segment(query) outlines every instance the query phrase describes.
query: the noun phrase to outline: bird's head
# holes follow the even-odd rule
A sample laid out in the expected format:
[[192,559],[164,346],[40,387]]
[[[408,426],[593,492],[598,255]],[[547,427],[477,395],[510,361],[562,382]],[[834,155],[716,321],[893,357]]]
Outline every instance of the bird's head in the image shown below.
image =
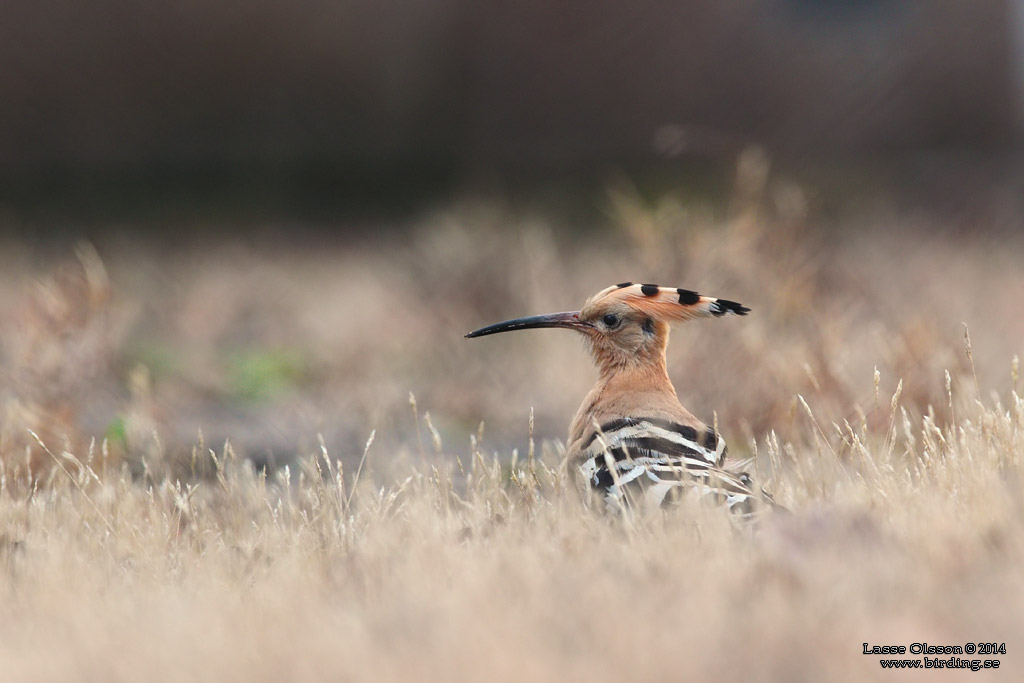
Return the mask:
[[671,323],[702,317],[719,317],[729,314],[744,315],[750,310],[735,302],[703,296],[689,290],[646,284],[621,283],[605,289],[589,298],[580,310],[514,319],[481,328],[466,335],[470,338],[514,330],[548,327],[557,327],[575,330],[583,334],[601,371],[610,371],[663,359]]

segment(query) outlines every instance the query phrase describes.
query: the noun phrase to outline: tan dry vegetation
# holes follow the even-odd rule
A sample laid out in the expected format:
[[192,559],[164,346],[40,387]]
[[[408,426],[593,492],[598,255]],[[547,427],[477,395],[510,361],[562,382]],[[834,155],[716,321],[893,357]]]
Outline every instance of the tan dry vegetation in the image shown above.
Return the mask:
[[[1024,405],[1019,396],[1021,244],[1012,237],[957,237],[905,223],[829,231],[818,228],[796,188],[768,184],[754,159],[741,177],[737,205],[725,220],[668,199],[647,205],[626,185],[612,192],[612,224],[629,227],[590,239],[557,235],[547,224],[478,205],[424,219],[402,241],[363,241],[334,249],[211,246],[162,254],[116,245],[37,265],[25,247],[7,249],[1,298],[5,410],[0,443],[0,660],[5,680],[699,680],[904,680],[910,672],[880,672],[879,657],[861,655],[861,644],[1007,642],[1000,680],[1015,677],[1024,627],[1024,495]],[[755,455],[760,477],[793,514],[775,518],[756,536],[734,531],[720,514],[700,509],[625,522],[591,514],[579,505],[561,467],[559,439],[592,376],[578,345],[555,331],[464,342],[464,331],[506,317],[571,308],[602,286],[625,279],[661,281],[739,300],[755,309],[749,317],[687,326],[674,333],[669,366],[685,404],[709,421],[715,413],[735,455]],[[358,477],[364,442],[377,430]],[[416,393],[416,423],[407,400]]]
[[[63,458],[68,474],[30,493],[8,477],[0,503],[4,528],[0,590],[0,656],[7,680],[488,680],[573,679],[861,680],[879,676],[878,657],[860,655],[861,642],[953,644],[990,639],[1009,643],[1000,676],[1013,676],[1024,620],[1016,606],[1024,597],[1020,463],[1024,453],[1024,402],[1015,397],[1013,406],[984,408],[961,401],[955,430],[939,430],[930,419],[903,422],[898,405],[890,438],[856,427],[821,450],[794,449],[795,465],[781,467],[771,485],[795,514],[775,519],[755,537],[733,531],[721,516],[699,509],[625,524],[590,514],[576,502],[556,468],[520,461],[509,478],[506,465],[475,452],[465,474],[422,469],[390,487],[356,486],[354,495],[326,452],[267,479],[227,453],[214,480],[191,485],[94,476],[83,463]],[[789,461],[769,440],[759,452],[767,461]],[[849,450],[842,461],[831,453],[845,442]]]

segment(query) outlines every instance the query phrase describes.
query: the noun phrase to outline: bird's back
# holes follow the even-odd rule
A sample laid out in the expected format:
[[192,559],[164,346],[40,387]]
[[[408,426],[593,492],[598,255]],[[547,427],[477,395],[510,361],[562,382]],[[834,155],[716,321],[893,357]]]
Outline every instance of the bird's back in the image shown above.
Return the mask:
[[571,429],[569,445],[570,462],[592,490],[602,496],[607,506],[613,509],[632,508],[652,510],[677,504],[688,494],[727,508],[744,519],[751,519],[762,509],[775,505],[769,495],[755,487],[750,476],[726,460],[727,448],[723,438],[679,405],[674,393],[655,386],[651,396],[644,397],[603,389],[599,385],[581,407]]

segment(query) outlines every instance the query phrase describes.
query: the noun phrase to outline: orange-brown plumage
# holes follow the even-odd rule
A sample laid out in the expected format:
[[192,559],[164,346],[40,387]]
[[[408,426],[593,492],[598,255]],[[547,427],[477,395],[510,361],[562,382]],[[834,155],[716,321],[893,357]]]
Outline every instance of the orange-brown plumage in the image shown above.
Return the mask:
[[[584,400],[571,423],[567,445],[569,460],[593,488],[604,491],[609,505],[620,506],[641,500],[644,507],[660,506],[690,489],[723,502],[747,518],[755,512],[759,501],[772,501],[766,493],[754,490],[749,476],[732,468],[725,460],[725,445],[715,432],[681,405],[667,373],[665,352],[671,323],[702,317],[719,317],[729,314],[744,315],[750,310],[732,301],[701,296],[690,290],[626,283],[607,288],[589,298],[580,311],[517,319],[485,327],[466,336],[472,337],[517,329],[560,327],[576,330],[585,337],[599,372],[598,380]],[[630,497],[626,484],[640,492]]]

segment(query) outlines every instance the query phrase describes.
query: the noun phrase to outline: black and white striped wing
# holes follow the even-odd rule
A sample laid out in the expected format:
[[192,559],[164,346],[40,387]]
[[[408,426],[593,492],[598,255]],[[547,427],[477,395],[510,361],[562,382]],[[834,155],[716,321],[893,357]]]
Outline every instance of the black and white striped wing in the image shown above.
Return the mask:
[[600,425],[583,445],[580,472],[593,488],[604,492],[606,503],[612,508],[636,504],[646,509],[655,509],[677,501],[682,493],[693,490],[700,496],[725,505],[732,511],[748,518],[753,514],[756,495],[749,475],[724,470],[726,447],[724,442],[711,428],[701,433],[694,428],[669,421],[650,418],[622,418]]

